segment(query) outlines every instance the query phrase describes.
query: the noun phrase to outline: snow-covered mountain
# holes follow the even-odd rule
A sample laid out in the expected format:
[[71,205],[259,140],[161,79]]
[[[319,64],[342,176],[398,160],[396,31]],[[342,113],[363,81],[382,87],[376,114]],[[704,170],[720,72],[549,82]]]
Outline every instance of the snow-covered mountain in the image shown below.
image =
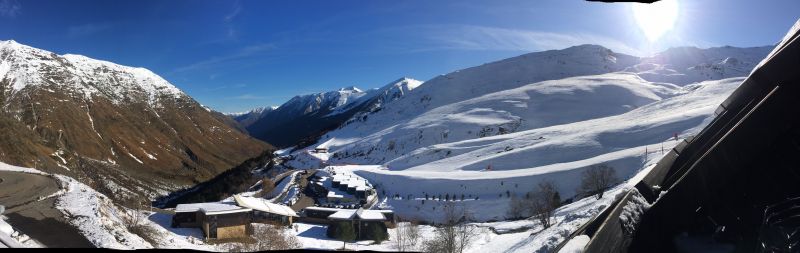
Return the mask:
[[[353,167],[353,171],[391,194],[409,195],[461,193],[480,197],[480,201],[466,202],[478,220],[504,220],[508,205],[508,193],[524,194],[543,180],[554,181],[562,197],[569,198],[575,196],[582,171],[592,165],[605,163],[615,167],[620,178],[628,179],[661,152],[662,147],[668,150],[678,142],[670,139],[690,136],[707,123],[719,103],[731,93],[771,47],[745,48],[722,47],[705,49],[687,48],[671,49],[651,57],[640,58],[616,53],[599,46],[584,45],[565,49],[533,53],[453,72],[425,82],[411,92],[363,118],[353,119],[341,127],[330,132],[310,147],[328,147],[329,154],[311,154],[302,150],[295,152],[289,164],[295,167],[319,167],[321,162],[335,165],[354,164],[378,166]],[[401,214],[422,219],[435,219],[435,213],[422,212],[418,202],[388,199],[384,204]]]
[[[234,117],[239,123],[243,125],[252,136],[268,142],[279,147],[283,147],[297,144],[297,142],[309,137],[315,138],[323,133],[338,127],[347,120],[353,118],[360,118],[371,112],[379,110],[382,106],[403,96],[413,89],[420,85],[420,81],[408,78],[401,78],[380,88],[363,91],[353,86],[333,91],[297,96],[278,107],[271,110],[265,110]],[[352,117],[357,114],[360,117]]]
[[[687,48],[671,49],[652,57],[640,58],[617,53],[597,45],[584,45],[561,49],[528,54],[458,71],[437,77],[423,84],[408,95],[372,114],[367,118],[328,133],[329,138],[317,142],[337,152],[336,159],[346,162],[378,164],[394,164],[393,169],[411,168],[398,161],[436,145],[516,132],[618,115],[648,104],[688,92],[682,86],[697,82],[746,75],[769,51],[771,47],[745,48],[724,47],[707,49]],[[659,82],[659,80],[669,80],[674,82]]]
[[278,106],[270,106],[268,107],[259,107],[246,112],[236,113],[230,113],[226,114],[241,125],[242,127],[246,128],[251,125],[255,122],[269,114],[271,112],[278,108]]
[[635,72],[645,80],[656,82],[666,82],[683,85],[704,80],[716,80],[725,78],[745,76],[772,50],[772,46],[743,48],[726,46],[714,48],[702,49],[694,47],[684,47],[672,48],[651,57],[643,58],[641,63],[625,71]]
[[266,150],[268,146],[225,124],[226,119],[223,115],[213,113],[161,77],[146,69],[124,66],[79,55],[61,55],[20,44],[14,41],[0,41],[0,97],[3,107],[0,113],[0,151],[0,159],[5,162],[69,175],[114,195],[119,192],[135,191],[152,195],[176,189],[214,176]]
[[11,80],[9,93],[17,93],[27,88],[34,89],[53,84],[58,84],[59,88],[73,95],[83,95],[84,99],[91,100],[93,96],[101,96],[116,104],[132,100],[140,100],[148,102],[151,106],[158,106],[159,98],[165,97],[178,98],[187,97],[184,93],[161,77],[146,69],[123,66],[106,61],[96,60],[81,55],[67,54],[59,56],[51,52],[31,47],[10,40],[0,42],[0,49],[3,53],[2,60],[0,64],[0,77]]

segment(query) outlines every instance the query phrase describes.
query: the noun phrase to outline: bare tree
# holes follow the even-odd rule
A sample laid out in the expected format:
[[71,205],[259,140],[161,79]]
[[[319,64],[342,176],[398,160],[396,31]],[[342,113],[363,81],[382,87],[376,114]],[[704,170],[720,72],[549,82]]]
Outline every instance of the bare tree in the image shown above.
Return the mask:
[[415,221],[410,222],[402,222],[397,224],[394,235],[394,244],[398,251],[412,251],[416,250],[416,245],[420,237],[419,227]]
[[539,220],[543,227],[547,228],[551,226],[552,218],[556,209],[561,205],[560,195],[551,181],[545,181],[540,183],[539,183],[536,190],[530,194],[529,204],[532,212],[535,219]]
[[253,237],[256,242],[241,245],[240,247],[230,250],[237,252],[250,252],[263,251],[282,250],[297,249],[302,247],[302,245],[297,238],[289,233],[285,229],[281,229],[272,225],[264,224],[256,224],[253,228]]
[[584,171],[582,175],[582,180],[579,192],[589,195],[596,195],[597,199],[602,198],[604,191],[611,187],[615,183],[618,181],[615,170],[614,168],[605,164],[598,164],[600,165],[595,165]]
[[404,235],[408,243],[413,246],[410,248],[414,249],[417,247],[417,243],[418,243],[421,237],[421,232],[420,234],[419,226],[417,221],[412,220],[408,224],[405,230],[405,235]]
[[465,208],[461,207],[457,207],[454,203],[446,203],[442,209],[444,213],[444,221],[440,226],[436,228],[434,238],[423,243],[424,251],[429,252],[462,253],[468,247],[471,242],[477,235],[477,227],[467,223],[469,216],[466,212]]
[[456,231],[457,251],[455,252],[463,253],[467,248],[472,241],[478,234],[478,230],[477,226],[471,225],[465,222],[461,222],[456,225]]
[[395,247],[398,251],[403,252],[408,250],[408,244],[407,240],[405,236],[404,230],[406,226],[406,223],[397,223],[397,225],[394,231],[392,240]]

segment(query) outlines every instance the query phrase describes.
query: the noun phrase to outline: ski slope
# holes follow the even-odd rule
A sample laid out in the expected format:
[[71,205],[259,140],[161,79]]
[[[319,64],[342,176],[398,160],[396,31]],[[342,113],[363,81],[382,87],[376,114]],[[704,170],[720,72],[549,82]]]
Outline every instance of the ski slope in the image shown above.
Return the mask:
[[[407,154],[386,153],[391,160],[374,162],[368,159],[380,155],[383,150],[373,149],[371,155],[337,160],[336,139],[324,142],[335,156],[322,156],[306,152],[296,153],[297,158],[290,163],[296,167],[313,164],[317,166],[330,157],[327,162],[339,170],[351,171],[367,179],[388,196],[400,195],[403,199],[388,198],[383,204],[385,208],[390,208],[402,216],[424,220],[438,220],[441,213],[436,211],[445,201],[423,201],[425,193],[431,196],[445,195],[466,196],[462,204],[475,211],[472,217],[477,221],[505,220],[510,194],[524,195],[540,182],[547,180],[554,183],[564,199],[575,196],[583,170],[593,165],[604,163],[616,168],[617,176],[622,179],[630,178],[644,167],[645,161],[662,154],[661,149],[668,150],[679,142],[672,138],[675,133],[682,137],[693,135],[708,123],[717,107],[744,79],[732,78],[687,85],[682,87],[665,84],[655,84],[644,81],[629,73],[618,73],[596,76],[571,78],[559,85],[546,82],[533,85],[538,91],[569,87],[568,91],[596,89],[614,83],[613,87],[630,87],[592,105],[562,103],[564,107],[574,106],[583,111],[593,108],[613,108],[631,105],[627,112],[614,115],[599,109],[597,114],[565,124],[554,123],[510,133],[428,145],[424,143]],[[492,102],[501,99],[513,99],[509,94],[529,93],[534,88],[526,86],[516,93],[492,94],[472,100],[466,105],[454,104],[454,108],[476,108],[475,104]],[[456,123],[448,122],[445,116],[454,112],[443,110],[437,117],[451,129],[458,129],[459,124],[470,126],[464,117],[454,117]],[[394,145],[414,145],[418,135],[412,135],[409,142],[398,142]],[[393,133],[389,133],[378,141],[374,147],[381,147],[380,141]],[[355,149],[344,145],[345,152]],[[373,165],[348,165],[344,164],[377,164]],[[426,129],[419,124],[413,127]],[[413,121],[404,124],[418,124]]]

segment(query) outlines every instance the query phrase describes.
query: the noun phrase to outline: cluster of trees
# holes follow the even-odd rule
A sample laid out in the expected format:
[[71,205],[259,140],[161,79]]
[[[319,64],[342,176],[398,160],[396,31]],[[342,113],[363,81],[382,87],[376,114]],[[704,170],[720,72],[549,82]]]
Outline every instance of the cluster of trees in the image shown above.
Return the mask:
[[235,167],[222,173],[207,181],[200,183],[193,187],[176,191],[171,193],[167,196],[161,197],[155,202],[155,205],[162,208],[174,207],[180,203],[193,203],[217,201],[248,190],[248,188],[258,182],[262,177],[253,173],[254,170],[261,168],[266,168],[265,174],[274,168],[272,162],[273,156],[272,151],[268,150],[258,156],[247,160]]
[[[518,197],[515,195],[511,195],[511,200],[509,204],[508,216],[512,218],[522,218],[531,217],[538,220],[545,229],[552,225],[552,218],[557,208],[561,206],[562,202],[560,194],[553,183],[549,181],[544,181],[539,183],[533,191],[526,193],[524,197]],[[603,192],[618,182],[616,175],[615,169],[605,164],[600,164],[591,167],[582,173],[580,188],[576,191],[580,194],[578,195],[587,196],[595,195],[597,199],[602,198]]]

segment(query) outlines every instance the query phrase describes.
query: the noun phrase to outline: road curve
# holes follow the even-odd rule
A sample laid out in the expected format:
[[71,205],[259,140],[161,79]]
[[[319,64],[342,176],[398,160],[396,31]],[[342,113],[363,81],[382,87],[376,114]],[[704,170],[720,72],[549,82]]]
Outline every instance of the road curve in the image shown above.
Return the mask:
[[55,198],[39,200],[60,190],[60,184],[54,179],[47,176],[20,172],[0,171],[0,205],[7,207],[4,215],[8,217],[8,221],[14,228],[36,240],[48,247],[94,247],[77,229],[68,224],[60,211],[55,208]]

